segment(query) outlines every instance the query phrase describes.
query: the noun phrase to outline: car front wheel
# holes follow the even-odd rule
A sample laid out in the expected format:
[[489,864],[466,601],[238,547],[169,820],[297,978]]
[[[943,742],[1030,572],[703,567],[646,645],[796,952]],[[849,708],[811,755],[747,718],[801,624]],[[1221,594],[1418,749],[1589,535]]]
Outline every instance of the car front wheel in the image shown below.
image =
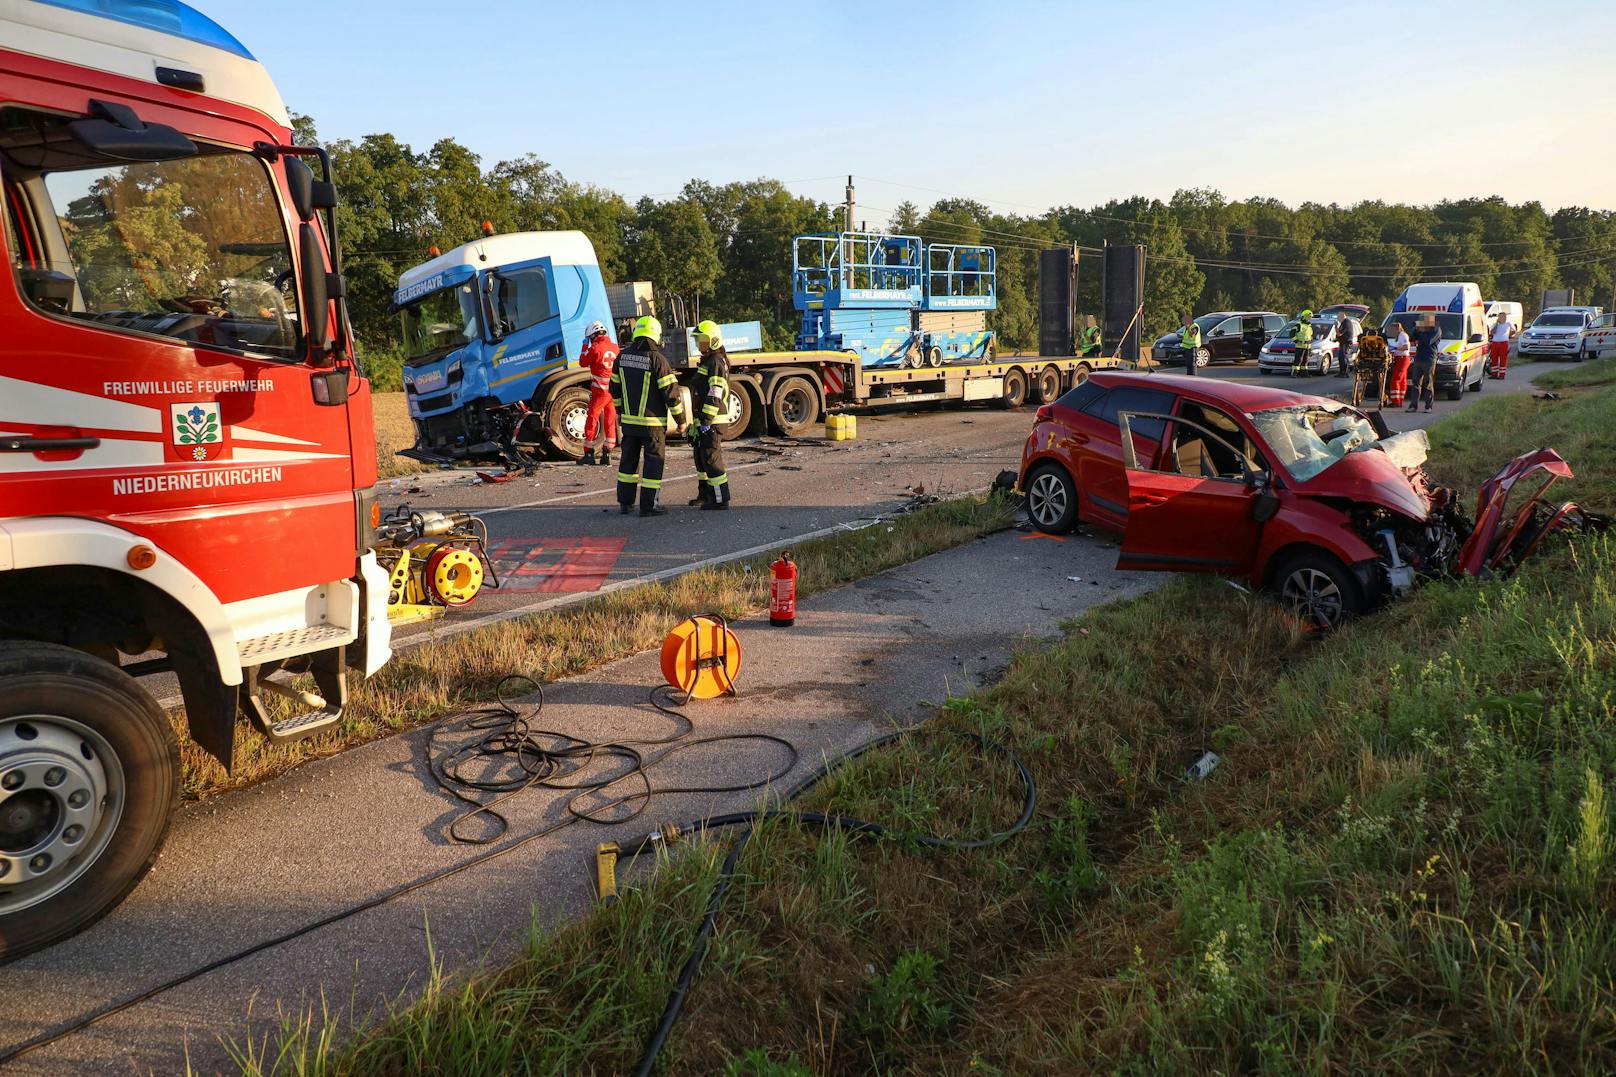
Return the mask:
[[1204,368],[1210,365],[1212,356],[1209,348],[1203,347],[1196,349],[1194,355],[1194,361],[1197,368]]
[[1077,523],[1077,493],[1073,481],[1064,468],[1053,464],[1042,464],[1035,468],[1027,484],[1027,506],[1029,518],[1038,530],[1052,534],[1062,534],[1070,531]]
[[1321,551],[1308,550],[1290,554],[1274,574],[1274,590],[1281,603],[1289,609],[1309,628],[1320,631],[1330,631],[1339,628],[1363,611],[1364,602],[1357,580],[1349,569],[1337,559]]

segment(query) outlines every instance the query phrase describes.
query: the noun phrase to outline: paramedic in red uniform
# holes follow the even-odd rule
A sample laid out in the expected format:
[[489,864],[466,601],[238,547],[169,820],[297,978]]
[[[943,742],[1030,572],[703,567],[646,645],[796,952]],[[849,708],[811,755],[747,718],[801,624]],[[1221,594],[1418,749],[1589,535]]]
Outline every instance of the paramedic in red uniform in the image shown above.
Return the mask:
[[[602,322],[596,321],[589,326],[579,364],[588,367],[591,373],[590,394],[584,432],[586,451],[577,463],[606,465],[611,462],[610,451],[618,446],[618,420],[610,389],[611,378],[619,350]],[[598,460],[594,455],[598,439],[603,439]]]
[[1501,379],[1506,378],[1511,342],[1517,331],[1511,322],[1507,310],[1500,313],[1491,334],[1489,351],[1490,365],[1489,373],[1492,378]]

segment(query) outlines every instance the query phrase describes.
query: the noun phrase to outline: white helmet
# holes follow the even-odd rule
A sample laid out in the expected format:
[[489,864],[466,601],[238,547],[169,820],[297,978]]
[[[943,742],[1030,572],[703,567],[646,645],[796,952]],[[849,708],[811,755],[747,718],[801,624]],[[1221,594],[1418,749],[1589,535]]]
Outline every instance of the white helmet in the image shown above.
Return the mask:
[[597,320],[591,323],[586,332],[586,339],[593,339],[595,336],[607,333],[607,328],[602,322]]

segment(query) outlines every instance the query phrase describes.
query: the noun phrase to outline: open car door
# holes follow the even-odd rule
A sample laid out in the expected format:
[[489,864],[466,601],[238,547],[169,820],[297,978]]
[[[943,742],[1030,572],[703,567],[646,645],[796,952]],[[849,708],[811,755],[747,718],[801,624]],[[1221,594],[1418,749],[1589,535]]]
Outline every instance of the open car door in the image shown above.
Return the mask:
[[[1127,412],[1119,416],[1130,507],[1117,567],[1125,569],[1208,572],[1248,575],[1264,520],[1271,518],[1279,503],[1267,486],[1268,479],[1245,454],[1213,429],[1180,417]],[[1132,419],[1160,419],[1170,423],[1166,442],[1156,470],[1140,464],[1132,449],[1129,424]]]

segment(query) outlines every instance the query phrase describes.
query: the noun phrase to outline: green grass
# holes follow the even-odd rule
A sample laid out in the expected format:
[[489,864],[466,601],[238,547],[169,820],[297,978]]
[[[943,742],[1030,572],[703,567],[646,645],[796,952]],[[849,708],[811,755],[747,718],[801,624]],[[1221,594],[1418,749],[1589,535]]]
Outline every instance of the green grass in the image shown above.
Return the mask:
[[[662,1060],[665,1073],[822,1073],[1609,1072],[1616,1067],[1616,895],[1611,789],[1616,771],[1616,535],[1558,542],[1511,580],[1436,584],[1322,641],[1302,638],[1271,605],[1204,579],[1179,578],[1154,594],[1093,610],[1053,643],[1025,649],[995,687],[945,705],[927,731],[861,759],[815,790],[802,804],[961,835],[1001,826],[1016,813],[1014,774],[936,729],[974,730],[1010,744],[1035,771],[1042,798],[1034,828],[997,849],[946,853],[774,824],[750,843],[704,970]],[[329,1020],[305,1021],[240,1056],[245,1071],[278,1073],[621,1072],[632,1064],[657,1017],[714,875],[715,850],[673,856],[621,903],[534,938],[522,960],[499,972],[446,979],[347,1043],[335,1044]],[[1616,487],[1616,363],[1590,366],[1563,402],[1492,398],[1436,428],[1433,465],[1448,481],[1474,483],[1515,453],[1549,442],[1577,468],[1576,495],[1607,506]],[[1183,770],[1210,746],[1224,759],[1205,783],[1186,783]]]

